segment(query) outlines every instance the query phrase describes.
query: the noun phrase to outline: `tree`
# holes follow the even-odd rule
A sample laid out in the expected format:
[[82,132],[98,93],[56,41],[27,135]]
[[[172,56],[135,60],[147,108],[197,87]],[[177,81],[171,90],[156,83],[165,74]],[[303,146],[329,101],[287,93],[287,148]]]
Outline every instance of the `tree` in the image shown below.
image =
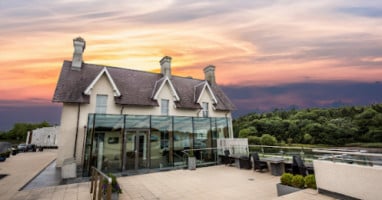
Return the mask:
[[263,134],[261,137],[261,144],[264,145],[272,146],[277,144],[277,141],[275,137],[269,134]]
[[312,137],[309,133],[305,133],[303,137],[303,142],[306,144],[310,144],[312,141]]
[[257,131],[256,127],[251,126],[251,127],[243,129],[239,131],[239,137],[242,138],[247,138],[248,136],[252,136],[256,135]]

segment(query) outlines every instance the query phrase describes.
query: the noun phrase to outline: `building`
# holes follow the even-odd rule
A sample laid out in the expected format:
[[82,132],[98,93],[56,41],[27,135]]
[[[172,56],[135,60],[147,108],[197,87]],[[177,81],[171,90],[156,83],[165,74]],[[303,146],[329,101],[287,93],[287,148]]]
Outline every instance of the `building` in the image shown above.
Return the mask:
[[60,132],[59,149],[57,159],[57,166],[62,168],[64,160],[74,158],[76,165],[83,167],[83,174],[87,175],[91,166],[96,166],[100,169],[107,172],[116,172],[143,169],[172,168],[183,164],[184,157],[190,149],[211,149],[194,152],[201,164],[216,161],[216,139],[233,137],[231,111],[236,108],[215,82],[215,66],[208,66],[204,69],[205,81],[186,77],[173,76],[171,72],[171,57],[165,56],[160,61],[161,73],[155,73],[84,63],[82,58],[86,42],[81,37],[73,39],[74,52],[72,61],[64,61],[52,102],[63,103]]
[[56,126],[52,127],[45,127],[36,129],[28,132],[26,140],[26,144],[34,144],[38,146],[45,147],[57,147],[58,141],[59,126]]

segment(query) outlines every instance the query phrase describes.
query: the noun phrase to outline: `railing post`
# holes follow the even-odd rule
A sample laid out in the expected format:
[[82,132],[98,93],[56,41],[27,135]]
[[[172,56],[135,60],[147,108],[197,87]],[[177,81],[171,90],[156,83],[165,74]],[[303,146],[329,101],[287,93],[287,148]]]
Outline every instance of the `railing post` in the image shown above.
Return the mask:
[[91,182],[90,193],[93,193],[93,188],[94,174],[94,170],[95,169],[91,168]]
[[107,188],[106,199],[109,200],[111,199],[112,187],[110,181],[108,180]]
[[98,180],[99,182],[98,190],[99,188],[98,195],[98,200],[101,200],[102,195],[102,191],[103,179],[105,179],[101,176],[100,175]]
[[95,172],[94,175],[94,181],[93,188],[94,186],[93,193],[93,200],[96,200],[97,192],[97,185],[98,177],[98,173]]

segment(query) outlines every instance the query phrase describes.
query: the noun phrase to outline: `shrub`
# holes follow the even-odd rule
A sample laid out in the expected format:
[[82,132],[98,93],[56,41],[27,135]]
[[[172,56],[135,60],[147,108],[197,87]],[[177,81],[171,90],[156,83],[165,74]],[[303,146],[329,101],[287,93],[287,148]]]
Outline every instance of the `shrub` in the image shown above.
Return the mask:
[[261,143],[261,138],[256,136],[248,136],[248,143],[251,145],[260,145]]
[[299,188],[304,188],[305,184],[304,181],[304,177],[301,175],[297,175],[293,176],[293,177],[291,181],[291,186]]
[[267,134],[263,134],[261,137],[261,142],[263,145],[267,145],[272,146],[277,144],[277,141],[275,137],[271,135]]
[[308,188],[316,189],[317,188],[316,185],[315,176],[311,174],[312,175],[307,175],[304,179],[307,189]]
[[[122,191],[118,182],[117,181],[116,176],[110,173],[108,175],[112,180],[111,185],[112,193],[122,193]],[[105,178],[103,181],[103,193],[107,192],[106,191],[106,189],[108,182]]]
[[291,186],[291,183],[293,176],[291,173],[284,173],[280,178],[281,184]]

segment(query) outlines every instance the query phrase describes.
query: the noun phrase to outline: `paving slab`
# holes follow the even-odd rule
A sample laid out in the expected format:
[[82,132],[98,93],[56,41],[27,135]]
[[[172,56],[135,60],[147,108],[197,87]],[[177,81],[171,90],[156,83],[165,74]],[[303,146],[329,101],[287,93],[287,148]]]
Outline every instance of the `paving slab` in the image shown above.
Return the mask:
[[[199,168],[195,170],[185,170],[185,169],[122,177],[117,177],[123,192],[120,196],[120,200],[176,200],[180,199],[185,200],[204,199],[208,200],[213,199],[258,199],[269,200],[281,199],[286,200],[290,199],[325,200],[329,200],[334,199],[323,195],[318,194],[316,190],[304,190],[277,198],[276,185],[279,181],[279,177],[266,172],[262,173],[251,170],[246,170],[228,166],[220,165],[216,166]],[[0,180],[0,192],[2,200],[43,200],[47,199],[62,200],[91,200],[90,187],[90,182],[79,183],[30,189],[20,191],[18,190],[27,183],[56,158],[56,151],[45,151],[43,152],[25,153],[19,154],[0,164],[0,174],[9,174]]]
[[42,152],[32,152],[20,153],[7,159],[5,162],[0,162],[0,174],[9,174],[0,180],[0,189],[1,199],[9,199],[14,196],[20,189],[34,177],[43,169],[56,158],[57,150],[46,150]]

